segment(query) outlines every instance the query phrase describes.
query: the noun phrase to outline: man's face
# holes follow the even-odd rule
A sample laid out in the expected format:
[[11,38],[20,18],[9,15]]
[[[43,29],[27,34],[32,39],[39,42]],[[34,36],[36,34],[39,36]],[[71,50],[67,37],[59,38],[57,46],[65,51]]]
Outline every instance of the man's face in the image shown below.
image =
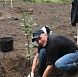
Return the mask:
[[39,38],[36,39],[36,42],[43,47],[45,47],[47,43],[47,35],[45,34],[41,34]]

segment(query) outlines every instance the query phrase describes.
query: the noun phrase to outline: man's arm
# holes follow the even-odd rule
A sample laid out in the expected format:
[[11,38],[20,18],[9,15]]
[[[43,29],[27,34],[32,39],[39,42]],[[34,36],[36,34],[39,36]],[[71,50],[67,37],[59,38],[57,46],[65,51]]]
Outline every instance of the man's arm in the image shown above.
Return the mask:
[[38,53],[37,53],[34,58],[32,66],[32,68],[31,72],[33,72],[33,74],[38,65],[39,55]]
[[42,77],[47,77],[49,75],[53,68],[53,65],[48,65],[44,72]]
[[[39,54],[37,53],[34,58],[32,66],[32,68],[31,72],[27,77],[34,77],[34,72],[38,65],[38,60]],[[30,76],[30,75],[31,75],[32,76]]]

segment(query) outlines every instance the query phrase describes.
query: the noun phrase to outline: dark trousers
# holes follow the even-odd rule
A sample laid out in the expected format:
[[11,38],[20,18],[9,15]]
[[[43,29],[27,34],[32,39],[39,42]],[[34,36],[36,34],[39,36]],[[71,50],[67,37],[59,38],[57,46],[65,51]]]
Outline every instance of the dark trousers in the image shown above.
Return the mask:
[[45,70],[46,66],[47,57],[46,48],[45,50],[44,48],[40,50],[39,55],[39,67],[38,65],[39,76],[37,77],[42,77],[43,74]]

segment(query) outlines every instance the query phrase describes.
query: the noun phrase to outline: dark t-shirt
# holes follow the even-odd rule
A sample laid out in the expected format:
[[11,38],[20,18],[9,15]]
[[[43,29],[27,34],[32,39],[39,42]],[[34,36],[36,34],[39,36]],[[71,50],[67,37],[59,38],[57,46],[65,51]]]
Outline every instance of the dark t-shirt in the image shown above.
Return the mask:
[[[46,47],[43,48],[46,48],[47,50],[47,59],[48,65],[50,65],[54,64],[57,59],[65,55],[66,54],[75,52],[77,49],[77,47],[71,40],[64,36],[60,35],[50,35],[49,34],[47,43]],[[38,54],[39,52],[43,47],[41,46],[39,46],[38,49]]]

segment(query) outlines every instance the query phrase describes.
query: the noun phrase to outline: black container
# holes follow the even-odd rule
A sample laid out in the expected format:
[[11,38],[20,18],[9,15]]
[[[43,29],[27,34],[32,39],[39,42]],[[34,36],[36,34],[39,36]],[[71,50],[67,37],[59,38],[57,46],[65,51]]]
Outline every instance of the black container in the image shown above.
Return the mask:
[[13,37],[3,37],[5,38],[0,38],[0,51],[6,52],[14,50],[13,49]]

